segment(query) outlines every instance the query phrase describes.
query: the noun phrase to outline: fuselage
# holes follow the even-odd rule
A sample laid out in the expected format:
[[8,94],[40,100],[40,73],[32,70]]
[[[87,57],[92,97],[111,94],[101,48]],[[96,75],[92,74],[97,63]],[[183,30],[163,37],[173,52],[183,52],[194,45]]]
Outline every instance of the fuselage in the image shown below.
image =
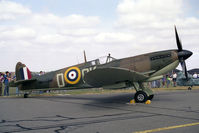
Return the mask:
[[101,63],[99,59],[94,60],[80,64],[79,64],[61,69],[56,71],[50,72],[40,76],[36,76],[31,79],[36,79],[35,82],[27,83],[20,85],[19,84],[19,88],[23,90],[32,89],[42,89],[49,88],[56,89],[54,88],[62,89],[66,88],[70,89],[77,88],[84,88],[93,87],[89,85],[84,81],[84,75],[89,72],[98,68],[103,67],[116,67],[123,68],[135,71],[146,75],[150,77],[154,77],[159,76],[168,72],[172,70],[178,66],[179,62],[178,55],[178,51],[176,50],[165,50],[167,51],[162,51],[149,53],[136,56],[119,59],[115,59],[109,60],[108,58],[110,57],[107,57],[107,61],[103,64]]

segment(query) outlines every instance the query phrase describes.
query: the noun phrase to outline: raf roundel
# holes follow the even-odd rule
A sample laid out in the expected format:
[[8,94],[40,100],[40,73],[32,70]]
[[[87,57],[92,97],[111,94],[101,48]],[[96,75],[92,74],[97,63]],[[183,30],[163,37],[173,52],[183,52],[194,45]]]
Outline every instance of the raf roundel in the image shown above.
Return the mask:
[[81,73],[79,68],[77,67],[72,67],[68,68],[65,72],[64,77],[66,82],[70,84],[77,84],[79,81],[81,77]]

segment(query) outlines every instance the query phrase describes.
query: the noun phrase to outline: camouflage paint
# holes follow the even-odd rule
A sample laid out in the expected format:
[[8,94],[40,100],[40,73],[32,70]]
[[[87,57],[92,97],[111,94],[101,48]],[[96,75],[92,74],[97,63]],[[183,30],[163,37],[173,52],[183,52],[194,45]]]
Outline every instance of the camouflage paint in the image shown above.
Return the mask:
[[[142,73],[147,73],[148,78],[152,78],[154,76],[160,76],[160,74],[158,75],[154,75],[154,74],[167,66],[169,66],[165,71],[161,72],[163,75],[166,71],[170,70],[174,69],[175,66],[176,68],[176,63],[174,66],[170,66],[169,65],[178,60],[178,57],[177,50],[165,50],[167,51],[162,51],[150,53],[145,54],[132,57],[129,57],[121,59],[117,59],[105,64],[99,64],[99,59],[79,64],[61,69],[56,71],[50,72],[40,76],[36,76],[32,77],[32,81],[28,82],[18,82],[18,86],[20,90],[39,89],[51,88],[64,89],[86,88],[93,87],[84,82],[84,74],[97,68],[105,67],[103,68],[112,67],[116,67],[123,68],[131,70]],[[70,70],[74,69],[78,70],[78,74],[77,81],[71,82],[68,81],[66,76]],[[20,81],[19,70],[21,67],[25,67],[25,65],[19,62],[16,66],[16,71],[17,81]]]

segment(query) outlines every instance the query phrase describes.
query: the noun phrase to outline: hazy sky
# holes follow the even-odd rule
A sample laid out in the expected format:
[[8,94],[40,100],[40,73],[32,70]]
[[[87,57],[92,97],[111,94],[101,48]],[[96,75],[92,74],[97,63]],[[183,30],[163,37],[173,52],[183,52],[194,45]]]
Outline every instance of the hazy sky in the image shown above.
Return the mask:
[[59,69],[68,66],[83,62],[83,50],[86,50],[87,59],[90,60],[106,55],[109,53],[116,58],[121,58],[160,50],[175,49],[177,48],[174,33],[174,24],[177,26],[179,35],[183,44],[183,48],[192,51],[194,54],[187,61],[187,65],[188,69],[199,68],[198,58],[199,56],[199,7],[198,9],[199,1],[195,0],[0,0],[0,63],[1,61],[0,71],[14,71],[16,63],[20,61],[28,66],[31,71],[49,71]]

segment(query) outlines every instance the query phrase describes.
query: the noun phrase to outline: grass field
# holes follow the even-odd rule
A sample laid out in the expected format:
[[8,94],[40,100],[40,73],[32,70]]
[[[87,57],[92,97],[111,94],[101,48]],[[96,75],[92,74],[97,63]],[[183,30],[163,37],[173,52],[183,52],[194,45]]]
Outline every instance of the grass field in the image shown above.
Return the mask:
[[[45,93],[38,91],[34,91],[33,90],[32,95],[41,95],[45,96],[48,95],[46,96],[61,95],[75,95],[88,94],[86,95],[93,94],[103,94],[108,93],[106,94],[111,93],[135,93],[135,89],[131,88],[121,89],[109,89],[95,88],[91,88],[89,89],[80,89],[66,90],[68,89],[64,90],[58,90],[52,91]],[[185,90],[187,90],[188,87],[186,86],[176,86],[178,87],[161,88],[152,88],[152,89],[154,92],[167,91]],[[11,96],[16,96],[16,88],[14,87],[10,87],[10,91],[9,91]],[[199,89],[199,86],[194,86],[192,89],[194,90]],[[23,97],[24,92],[20,91],[20,95],[22,95]]]

